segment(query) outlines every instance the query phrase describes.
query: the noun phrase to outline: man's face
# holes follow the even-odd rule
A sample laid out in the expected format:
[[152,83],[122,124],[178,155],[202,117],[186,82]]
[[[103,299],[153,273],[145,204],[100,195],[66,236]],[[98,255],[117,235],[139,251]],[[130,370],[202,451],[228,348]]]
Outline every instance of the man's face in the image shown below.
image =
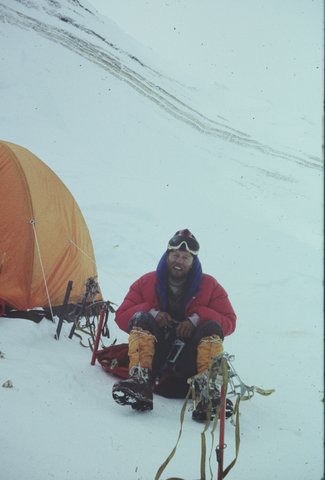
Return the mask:
[[192,266],[194,258],[189,252],[179,250],[175,250],[170,252],[167,257],[167,263],[168,273],[170,277],[175,279],[180,280],[186,277]]

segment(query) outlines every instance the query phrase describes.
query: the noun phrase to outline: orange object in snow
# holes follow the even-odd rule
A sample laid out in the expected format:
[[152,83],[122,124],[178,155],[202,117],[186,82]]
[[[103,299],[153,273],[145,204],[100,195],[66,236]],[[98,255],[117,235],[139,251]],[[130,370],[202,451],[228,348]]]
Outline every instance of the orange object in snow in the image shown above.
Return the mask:
[[97,272],[92,243],[86,223],[76,202],[67,188],[54,172],[38,158],[25,148],[8,142],[0,141],[0,299],[10,306],[18,310],[24,310],[42,307],[62,305],[68,281],[73,280],[73,287],[70,297],[70,303],[78,301],[84,292],[87,279],[96,276]]

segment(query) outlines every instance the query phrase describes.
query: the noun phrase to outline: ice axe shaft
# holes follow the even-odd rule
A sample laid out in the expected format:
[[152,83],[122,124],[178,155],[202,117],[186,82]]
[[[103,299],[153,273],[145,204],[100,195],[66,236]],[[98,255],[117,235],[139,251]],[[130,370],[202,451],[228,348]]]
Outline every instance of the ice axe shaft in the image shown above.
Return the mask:
[[101,310],[97,330],[94,346],[91,361],[91,365],[95,365],[97,352],[104,322],[106,321],[108,313],[108,309],[107,304],[104,304]]

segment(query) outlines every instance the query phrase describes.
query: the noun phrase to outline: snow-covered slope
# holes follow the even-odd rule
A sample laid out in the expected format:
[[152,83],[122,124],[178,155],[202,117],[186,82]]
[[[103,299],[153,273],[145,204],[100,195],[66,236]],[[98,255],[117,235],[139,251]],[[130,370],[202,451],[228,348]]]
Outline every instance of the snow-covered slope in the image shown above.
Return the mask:
[[[251,0],[245,11],[233,1],[213,2],[156,2],[158,22],[155,29],[150,6],[145,1],[125,2],[127,14],[116,1],[0,0],[0,63],[1,138],[25,146],[42,159],[60,176],[77,200],[89,225],[98,264],[99,279],[105,298],[120,304],[131,282],[145,272],[154,269],[170,238],[177,229],[189,227],[200,240],[203,269],[216,277],[227,290],[238,316],[238,330],[224,342],[227,351],[236,355],[235,366],[246,383],[275,388],[277,392],[265,399],[257,395],[241,406],[241,446],[238,462],[228,478],[275,479],[319,480],[323,472],[323,433],[322,210],[322,9],[321,2],[271,2],[264,12],[260,2]],[[15,388],[0,388],[1,435],[0,440],[1,477],[7,480],[40,479],[117,479],[151,480],[177,439],[181,402],[155,397],[154,412],[141,416],[115,404],[111,397],[112,380],[98,366],[90,367],[90,352],[79,345],[78,339],[69,340],[66,328],[59,342],[54,341],[55,324],[44,320],[38,326],[24,320],[0,319],[0,385],[10,378]],[[181,442],[165,476],[199,478],[201,426],[193,423],[187,413]],[[228,424],[226,463],[233,458],[234,428]],[[126,336],[116,328],[111,317],[111,340],[126,341]],[[277,39],[288,38],[288,43],[270,42],[277,18]],[[263,44],[255,41],[263,26]],[[262,63],[273,67],[262,74]],[[251,88],[258,77],[261,89]],[[224,25],[230,18],[234,21],[228,29]]]

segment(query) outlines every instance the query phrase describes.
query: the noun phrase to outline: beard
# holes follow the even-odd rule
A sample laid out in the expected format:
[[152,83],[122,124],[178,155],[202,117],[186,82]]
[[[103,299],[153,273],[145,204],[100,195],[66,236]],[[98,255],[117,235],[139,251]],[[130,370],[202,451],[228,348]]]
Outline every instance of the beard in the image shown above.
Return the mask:
[[168,265],[167,269],[169,278],[177,283],[183,283],[186,279],[188,275],[189,271],[189,269],[183,268],[178,269],[175,265]]

